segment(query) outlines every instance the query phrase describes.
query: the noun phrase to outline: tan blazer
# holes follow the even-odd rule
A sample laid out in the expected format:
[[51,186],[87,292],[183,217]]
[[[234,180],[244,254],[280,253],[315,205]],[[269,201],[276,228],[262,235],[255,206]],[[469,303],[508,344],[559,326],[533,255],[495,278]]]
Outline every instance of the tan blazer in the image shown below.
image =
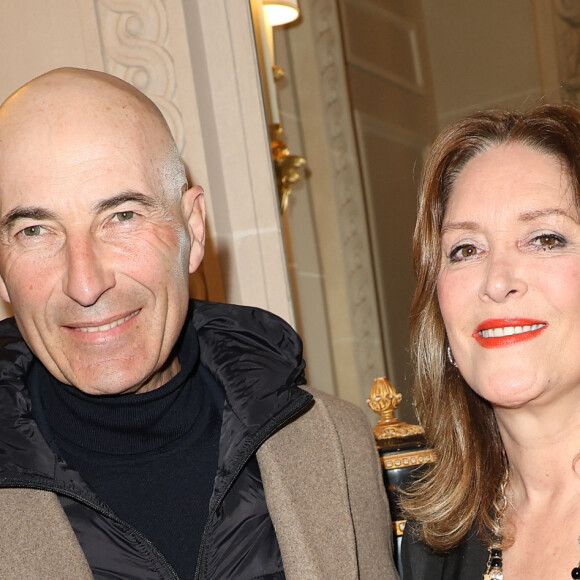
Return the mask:
[[361,410],[350,404],[311,389],[316,402],[309,411],[271,437],[257,453],[269,511],[275,527],[287,578],[291,580],[347,580],[359,578],[363,580],[394,580],[398,578],[393,562],[392,549],[393,534],[389,509],[376,447],[369,424]]
[[[275,527],[288,580],[345,580],[358,578],[372,580],[394,580],[398,577],[393,566],[391,521],[376,450],[370,429],[363,413],[352,405],[314,391],[315,403],[309,411],[283,428],[268,440],[257,453],[269,511]],[[0,489],[0,577],[4,580],[90,580],[92,575],[76,537],[56,496],[50,492],[22,489]]]

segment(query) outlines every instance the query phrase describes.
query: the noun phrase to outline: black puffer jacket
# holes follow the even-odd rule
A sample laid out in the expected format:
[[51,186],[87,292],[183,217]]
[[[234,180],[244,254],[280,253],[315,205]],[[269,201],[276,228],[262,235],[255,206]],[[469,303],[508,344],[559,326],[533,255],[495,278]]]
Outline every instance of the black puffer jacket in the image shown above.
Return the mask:
[[[201,361],[224,388],[225,398],[217,473],[197,565],[195,578],[277,579],[284,578],[281,558],[274,530],[267,509],[255,453],[264,441],[289,420],[309,407],[313,396],[298,387],[304,380],[301,341],[292,329],[277,317],[258,309],[193,301],[193,319],[200,345]],[[174,579],[178,577],[165,559],[145,537],[122,521],[89,489],[80,476],[53,453],[32,417],[30,397],[24,383],[32,355],[22,339],[13,319],[0,322],[0,488],[24,487],[52,491],[57,494],[87,558],[95,579],[149,580]]]

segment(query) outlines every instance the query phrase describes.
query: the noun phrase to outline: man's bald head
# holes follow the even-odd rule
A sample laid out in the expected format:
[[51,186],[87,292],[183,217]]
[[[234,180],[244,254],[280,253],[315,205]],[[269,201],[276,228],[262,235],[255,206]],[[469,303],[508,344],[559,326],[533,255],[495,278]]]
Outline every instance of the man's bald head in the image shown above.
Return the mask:
[[75,69],[58,69],[35,79],[10,96],[0,108],[0,297],[11,302],[18,327],[31,350],[54,377],[91,394],[137,392],[158,388],[176,373],[180,365],[173,348],[182,330],[189,304],[189,275],[198,268],[204,255],[205,209],[203,191],[199,186],[185,187],[185,173],[168,126],[156,106],[132,86],[108,74]]
[[109,139],[114,147],[116,134],[134,139],[136,147],[140,147],[164,192],[173,200],[178,200],[187,181],[183,164],[167,123],[156,105],[147,97],[127,82],[104,72],[73,68],[59,68],[35,78],[13,93],[0,107],[0,155],[4,156],[19,143],[42,142],[42,135],[52,141],[73,136],[77,138],[96,139],[101,135]]

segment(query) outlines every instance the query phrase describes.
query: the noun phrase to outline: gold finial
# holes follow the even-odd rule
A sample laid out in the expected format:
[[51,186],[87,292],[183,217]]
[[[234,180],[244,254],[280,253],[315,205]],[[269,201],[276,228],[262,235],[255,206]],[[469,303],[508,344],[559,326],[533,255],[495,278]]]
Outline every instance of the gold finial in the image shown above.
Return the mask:
[[376,441],[397,438],[408,437],[412,435],[419,435],[424,433],[423,429],[418,425],[411,425],[396,418],[394,414],[395,410],[399,405],[402,399],[402,395],[397,391],[391,382],[384,377],[376,378],[371,389],[370,398],[366,402],[372,410],[381,416],[373,429]]

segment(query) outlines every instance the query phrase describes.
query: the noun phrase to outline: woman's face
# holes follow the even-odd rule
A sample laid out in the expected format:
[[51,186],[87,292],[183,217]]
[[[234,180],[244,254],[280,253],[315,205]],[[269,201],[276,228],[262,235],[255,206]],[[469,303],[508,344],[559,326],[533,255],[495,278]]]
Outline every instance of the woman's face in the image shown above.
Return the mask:
[[517,407],[533,401],[544,402],[580,385],[580,224],[569,177],[558,159],[519,144],[494,147],[469,161],[459,175],[451,191],[442,227],[442,261],[437,287],[439,303],[453,355],[463,376],[471,388],[494,405]]

